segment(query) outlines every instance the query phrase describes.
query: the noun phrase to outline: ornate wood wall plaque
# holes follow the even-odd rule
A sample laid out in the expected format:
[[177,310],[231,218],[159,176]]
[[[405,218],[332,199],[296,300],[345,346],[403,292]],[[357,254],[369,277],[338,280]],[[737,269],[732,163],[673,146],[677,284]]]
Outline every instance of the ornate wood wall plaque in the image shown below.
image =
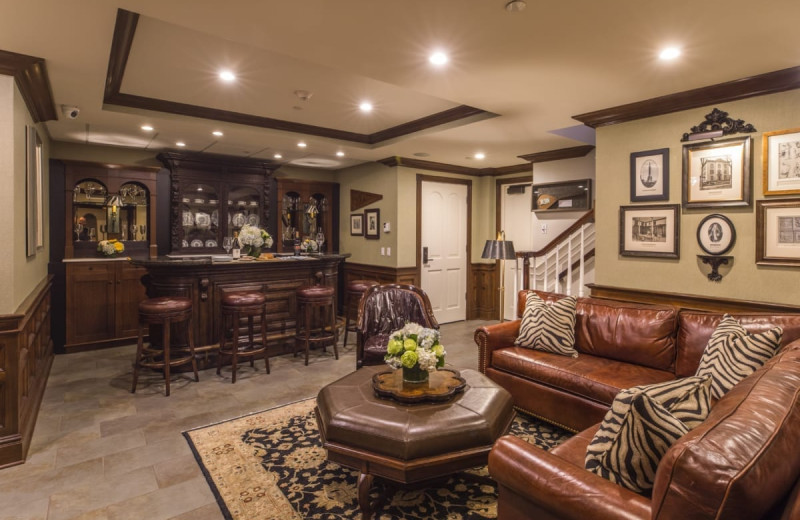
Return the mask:
[[351,189],[350,195],[350,210],[353,211],[364,207],[368,205],[383,199],[383,195],[360,191]]

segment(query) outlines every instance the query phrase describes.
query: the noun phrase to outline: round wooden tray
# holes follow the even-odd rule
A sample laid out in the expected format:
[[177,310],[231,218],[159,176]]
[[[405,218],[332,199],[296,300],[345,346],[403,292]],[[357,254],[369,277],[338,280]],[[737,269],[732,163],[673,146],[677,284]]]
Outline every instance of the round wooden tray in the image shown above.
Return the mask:
[[391,398],[403,403],[416,403],[428,401],[437,402],[449,401],[456,394],[464,391],[466,382],[457,371],[448,369],[440,369],[430,373],[428,381],[423,383],[404,383],[401,369],[378,372],[372,379],[373,389],[378,397]]

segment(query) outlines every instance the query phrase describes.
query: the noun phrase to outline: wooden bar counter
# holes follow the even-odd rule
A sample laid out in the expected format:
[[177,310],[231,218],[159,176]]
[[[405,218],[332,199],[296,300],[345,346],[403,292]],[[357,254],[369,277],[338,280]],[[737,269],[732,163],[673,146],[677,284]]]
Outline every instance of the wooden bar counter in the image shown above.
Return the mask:
[[[193,303],[193,324],[197,346],[201,352],[212,352],[218,348],[220,329],[220,301],[225,292],[250,290],[263,292],[267,300],[267,324],[269,356],[291,352],[293,347],[297,308],[295,294],[296,289],[301,286],[315,283],[317,273],[322,273],[322,284],[333,287],[338,293],[338,280],[340,265],[350,255],[333,253],[299,257],[279,256],[272,260],[244,261],[214,261],[210,256],[196,257],[161,257],[153,259],[131,260],[134,265],[144,267],[147,271],[144,281],[148,297],[167,296],[182,296],[190,298]],[[158,334],[152,338],[157,341]],[[186,339],[178,337],[178,341]]]

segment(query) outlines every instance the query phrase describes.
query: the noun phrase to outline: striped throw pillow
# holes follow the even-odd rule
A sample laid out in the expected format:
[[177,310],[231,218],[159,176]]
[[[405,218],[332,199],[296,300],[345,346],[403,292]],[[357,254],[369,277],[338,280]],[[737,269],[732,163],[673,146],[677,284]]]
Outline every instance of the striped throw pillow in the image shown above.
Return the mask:
[[574,349],[575,337],[576,305],[577,299],[571,296],[563,298],[550,305],[546,304],[536,293],[532,292],[526,296],[526,305],[521,323],[519,335],[515,342],[516,345],[567,356],[578,357],[578,352]]
[[709,375],[712,379],[711,389],[714,399],[720,399],[733,387],[768,361],[776,352],[780,346],[782,335],[782,329],[778,326],[765,332],[756,334],[749,334],[735,318],[726,314],[720,322],[709,340],[696,373],[697,376]]
[[691,377],[650,385],[643,385],[621,391],[616,397],[597,432],[588,447],[585,462],[586,469],[636,492],[642,493],[652,489],[658,464],[663,456],[676,440],[704,421],[710,410],[710,377]]

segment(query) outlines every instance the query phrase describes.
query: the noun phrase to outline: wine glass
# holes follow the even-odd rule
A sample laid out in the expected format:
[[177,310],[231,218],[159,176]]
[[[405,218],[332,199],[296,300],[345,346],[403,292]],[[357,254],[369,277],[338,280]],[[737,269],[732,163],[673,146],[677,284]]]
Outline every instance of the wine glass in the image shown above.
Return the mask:
[[92,241],[96,241],[96,228],[92,227],[90,228],[89,229],[89,240]]
[[105,224],[101,224],[100,227],[100,231],[103,235],[103,238],[106,239],[107,235],[107,225]]
[[325,237],[321,227],[320,227],[316,235],[316,240],[318,247],[318,252],[322,254],[323,249],[323,245],[325,242]]
[[145,225],[140,225],[139,228],[140,232],[142,236],[142,240],[146,240],[147,238],[146,234],[147,232],[147,226]]
[[226,252],[226,254],[230,254],[230,250],[232,249],[232,241],[233,243],[232,237],[228,236],[227,236],[223,238],[223,242],[222,245]]
[[136,241],[137,227],[134,223],[129,226],[130,228],[130,240],[135,241]]

